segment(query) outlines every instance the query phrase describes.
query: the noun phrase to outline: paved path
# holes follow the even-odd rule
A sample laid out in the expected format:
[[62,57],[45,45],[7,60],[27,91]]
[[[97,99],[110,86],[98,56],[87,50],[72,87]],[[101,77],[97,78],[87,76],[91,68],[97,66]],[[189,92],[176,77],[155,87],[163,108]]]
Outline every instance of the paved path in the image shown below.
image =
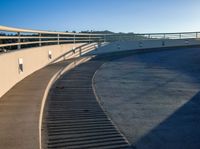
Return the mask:
[[72,62],[76,65],[73,60],[70,60],[50,65],[34,73],[18,83],[0,99],[0,148],[5,149],[35,149],[39,148],[39,121],[41,105],[44,94],[49,82],[55,74],[59,72],[68,66],[68,64]]
[[136,149],[200,149],[200,48],[191,48],[183,49],[179,48],[178,50],[151,52],[153,53],[142,53],[109,62],[102,66],[95,76],[96,91],[101,100],[101,103],[108,114],[114,122]]
[[104,112],[97,101],[93,92],[92,85],[92,79],[95,72],[98,68],[102,65],[103,61],[94,59],[78,66],[68,72],[58,80],[56,84],[52,89],[47,102],[44,123],[44,128],[46,131],[45,139],[46,144],[45,148],[55,148],[62,149],[60,148],[75,149],[112,149],[117,148],[124,149],[130,148],[129,144],[125,140],[113,125]]
[[[111,101],[110,109],[115,110],[116,118],[121,118],[121,123],[117,123],[116,119],[113,120],[118,126],[122,132],[126,132],[121,128],[126,124],[131,127],[124,127],[131,133],[137,130],[145,130],[147,129],[130,129],[133,128],[142,128],[146,127],[150,131],[146,131],[133,145],[140,146],[151,143],[151,136],[161,132],[158,130],[166,130],[169,137],[164,135],[162,138],[152,137],[161,140],[158,145],[162,147],[162,142],[166,140],[170,143],[166,138],[174,137],[175,141],[182,141],[185,146],[181,145],[176,148],[181,147],[194,148],[199,145],[199,113],[199,98],[198,94],[199,86],[199,49],[185,49],[184,51],[168,52],[149,53],[145,54],[140,53],[133,62],[130,61],[130,65],[115,65],[112,69],[119,68],[122,73],[126,70],[132,70],[137,73],[133,75],[136,80],[132,80],[137,83],[134,90],[128,90],[133,85],[125,87],[129,83],[125,82],[119,85],[120,90],[115,90],[116,85],[112,88],[105,86],[103,93],[109,93],[109,102]],[[53,88],[47,106],[45,118],[47,123],[44,123],[44,128],[47,130],[45,135],[48,148],[81,148],[114,148],[129,147],[126,141],[119,133],[108,118],[97,102],[91,88],[92,85],[91,80],[94,73],[105,60],[109,61],[130,54],[125,52],[125,54],[111,54],[111,56],[99,56],[91,61],[80,66],[72,70],[61,78]],[[0,99],[0,148],[5,149],[35,149],[39,148],[39,118],[42,98],[50,80],[56,73],[66,67],[71,61],[66,61],[53,64],[42,69],[29,76],[20,82]],[[172,100],[164,100],[167,106],[172,108],[165,111],[166,108],[155,108],[156,104],[160,105],[160,100],[153,100],[155,95],[146,97],[152,100],[140,100],[146,93],[151,93],[155,90],[162,87],[164,84],[171,85],[175,88],[168,87],[172,90],[161,90],[168,96],[158,95],[163,99],[173,96]],[[113,79],[121,79],[117,75],[120,71],[111,71],[112,77],[101,81],[103,83],[111,85]],[[139,107],[142,115],[132,115],[127,112],[134,108],[135,104],[136,114]],[[125,102],[120,99],[119,105],[115,105],[117,101],[116,94],[119,98],[121,94],[128,100]],[[161,111],[161,118],[155,117],[155,122],[149,123],[149,119],[154,118],[154,114]],[[137,103],[131,101],[126,91],[133,94],[134,99],[138,99]],[[140,106],[151,103],[150,110]],[[169,131],[171,124],[175,130],[175,135]],[[104,104],[104,107],[112,118],[112,114]],[[178,95],[183,94],[184,98],[177,100]],[[156,74],[159,74],[158,81],[151,79],[157,77]],[[138,119],[145,120],[140,123],[135,123]],[[120,76],[132,76],[127,73]],[[151,88],[152,82],[157,84]],[[146,83],[145,78],[150,78]],[[129,125],[130,119],[133,126]],[[147,85],[147,91],[143,84]],[[112,96],[113,90],[116,95]],[[143,91],[138,93],[133,91]],[[141,133],[136,131],[136,135]],[[141,112],[144,108],[145,113]],[[190,97],[196,93],[196,96]],[[158,63],[163,65],[157,66]],[[144,76],[137,75],[140,73]],[[179,82],[173,81],[177,79]],[[181,136],[185,135],[185,139]],[[167,147],[171,147],[169,143]],[[155,111],[152,111],[152,106]],[[187,122],[192,124],[187,125]],[[181,135],[178,134],[181,130]],[[126,135],[129,140],[129,135]]]
[[0,149],[39,149],[39,120],[41,104],[45,90],[51,78],[59,71],[67,66],[71,61],[64,61],[62,62],[50,65],[34,73],[23,80],[16,85],[7,93],[0,99]]

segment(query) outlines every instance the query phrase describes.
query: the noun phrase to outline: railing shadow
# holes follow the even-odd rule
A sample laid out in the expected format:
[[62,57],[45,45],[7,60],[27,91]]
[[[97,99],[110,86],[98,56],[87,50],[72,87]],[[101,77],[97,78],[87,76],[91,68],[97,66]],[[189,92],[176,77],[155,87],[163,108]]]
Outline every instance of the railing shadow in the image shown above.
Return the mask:
[[[52,64],[62,59],[64,60],[73,58],[77,58],[81,56],[85,56],[83,55],[89,51],[94,50],[95,48],[96,43],[86,43],[88,44],[84,44],[80,46],[70,50],[64,53],[60,56],[56,58],[48,64]],[[69,55],[70,54],[72,55]]]

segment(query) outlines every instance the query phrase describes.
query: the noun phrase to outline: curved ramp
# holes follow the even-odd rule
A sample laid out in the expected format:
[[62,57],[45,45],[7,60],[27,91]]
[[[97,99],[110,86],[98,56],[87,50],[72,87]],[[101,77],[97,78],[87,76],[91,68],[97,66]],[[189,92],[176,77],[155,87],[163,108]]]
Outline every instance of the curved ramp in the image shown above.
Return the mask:
[[81,63],[91,58],[89,56],[84,58],[76,58],[67,60],[49,65],[37,71],[24,79],[17,84],[3,96],[0,100],[0,149],[36,149],[40,148],[41,142],[40,136],[41,130],[41,118],[43,110],[43,104],[49,89],[49,88],[55,80],[61,76],[61,74],[70,69]]
[[[97,102],[93,93],[91,81],[94,73],[105,60],[111,61],[110,60],[131,54],[131,53],[126,52],[124,53],[112,54],[108,56],[99,56],[91,61],[81,65],[67,73],[57,83],[52,89],[46,111],[45,115],[47,120],[43,131],[49,130],[45,133],[48,134],[46,142],[48,148],[118,148],[129,147],[128,143],[125,140],[119,133],[105,114]],[[49,81],[55,74],[66,67],[72,61],[64,61],[59,63],[53,64],[42,69],[29,76],[20,82],[0,99],[0,148],[7,149],[35,149],[39,148],[39,119],[41,104],[41,100],[42,100]],[[199,61],[198,54],[197,57]]]
[[74,69],[68,72],[63,76],[57,82],[52,89],[47,103],[44,124],[44,128],[46,132],[45,138],[46,144],[45,148],[67,148],[71,149],[80,148],[80,149],[89,148],[97,149],[98,148],[102,149],[121,148],[129,148],[130,146],[113,125],[104,112],[97,101],[92,88],[92,79],[95,72],[98,68],[102,65],[103,61],[99,61],[94,59],[85,63],[80,65]]
[[71,61],[65,61],[50,65],[34,73],[23,80],[16,85],[7,93],[0,99],[0,149],[35,149],[39,148],[39,120],[41,104],[45,91],[49,82],[54,75],[61,70],[67,66]]

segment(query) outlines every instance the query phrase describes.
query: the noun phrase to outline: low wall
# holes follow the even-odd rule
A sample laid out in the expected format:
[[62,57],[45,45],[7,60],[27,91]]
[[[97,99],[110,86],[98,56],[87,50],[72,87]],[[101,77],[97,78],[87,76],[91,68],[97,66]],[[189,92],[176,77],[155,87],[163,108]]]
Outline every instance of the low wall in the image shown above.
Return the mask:
[[[77,57],[81,55],[87,54],[91,55],[96,54],[100,54],[112,52],[131,50],[137,49],[154,48],[164,47],[185,46],[200,45],[200,39],[178,39],[170,40],[164,39],[166,40],[152,40],[130,41],[119,41],[107,44],[104,43],[101,47],[94,50],[96,47],[95,43],[90,44],[90,45],[83,46],[84,44],[86,43],[72,44],[54,45],[34,48],[30,48],[6,53],[0,55],[0,97],[3,95],[18,82],[26,77],[32,73],[38,70],[52,62],[56,60],[57,61],[70,58]],[[20,72],[19,64],[20,60],[18,59],[22,59],[23,63],[23,72]],[[81,47],[74,51],[76,53],[70,52],[64,56],[61,56],[74,48]],[[52,56],[50,60],[49,56],[50,52]]]
[[91,52],[88,54],[100,54],[112,52],[122,51],[138,49],[158,48],[163,47],[168,47],[185,46],[200,45],[200,39],[166,39],[160,40],[161,39],[157,40],[149,40],[131,41],[119,41],[108,44],[107,45],[97,49],[97,50]]
[[[81,43],[77,44],[71,44],[55,45],[39,47],[35,48],[31,48],[20,50],[15,51],[2,54],[0,54],[0,97],[3,95],[18,82],[37,70],[38,70],[52,62],[60,56],[67,52],[68,51],[72,50],[73,47],[78,47],[85,44],[86,43]],[[80,56],[75,53],[70,52],[66,57],[62,57],[62,59],[71,57]],[[19,65],[20,61],[23,62],[23,72],[20,71]],[[49,54],[51,54],[51,58],[50,60]]]

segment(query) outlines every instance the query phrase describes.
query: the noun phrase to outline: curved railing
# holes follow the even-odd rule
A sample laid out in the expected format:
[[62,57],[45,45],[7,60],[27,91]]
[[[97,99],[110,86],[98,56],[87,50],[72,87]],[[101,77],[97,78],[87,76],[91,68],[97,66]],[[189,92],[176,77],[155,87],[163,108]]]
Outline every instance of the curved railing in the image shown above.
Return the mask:
[[104,42],[105,40],[105,34],[81,33],[75,33],[61,32],[45,31],[37,30],[23,29],[8,27],[4,26],[0,26],[0,47],[1,51],[13,50],[30,47],[35,47],[39,46],[60,44],[75,43],[73,44],[80,43],[85,43],[100,42]]
[[200,32],[190,32],[168,33],[144,33],[146,34],[124,33],[103,34],[85,33],[74,33],[64,32],[44,31],[38,30],[22,29],[3,26],[0,26],[0,51],[14,50],[23,48],[34,47],[38,47],[47,45],[51,45],[72,43],[76,44],[77,43],[82,43],[103,42],[125,41],[138,40],[155,40],[162,39],[160,40],[169,39],[195,39],[200,37]]
[[179,32],[175,33],[148,33],[140,34],[132,33],[128,33],[124,34],[126,33],[111,34],[107,36],[106,35],[106,40],[107,42],[118,41],[123,41],[140,40],[155,40],[162,39],[160,40],[169,39],[193,39],[200,38],[200,32]]

